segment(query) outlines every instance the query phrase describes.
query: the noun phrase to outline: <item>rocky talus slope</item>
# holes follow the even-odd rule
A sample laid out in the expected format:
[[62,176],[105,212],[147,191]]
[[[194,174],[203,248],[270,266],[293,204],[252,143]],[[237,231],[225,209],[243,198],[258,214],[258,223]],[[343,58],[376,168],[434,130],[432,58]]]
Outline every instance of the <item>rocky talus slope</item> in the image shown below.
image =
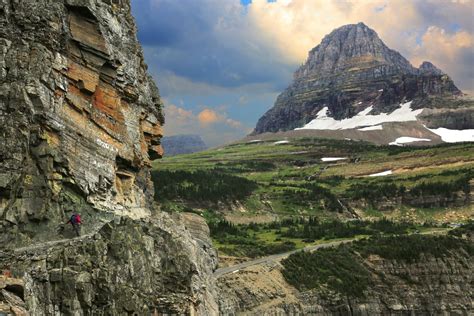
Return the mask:
[[429,62],[425,62],[418,68],[413,67],[410,62],[397,52],[387,47],[378,36],[376,32],[362,23],[339,27],[324,38],[321,43],[310,51],[307,61],[295,72],[293,82],[277,99],[274,105],[258,122],[253,134],[287,131],[302,127],[315,118],[322,109],[327,108],[329,117],[339,120],[352,117],[371,106],[373,108],[370,114],[389,113],[395,110],[403,102],[412,101],[412,109],[426,109],[418,120],[429,128],[474,129],[474,102],[470,99],[465,99],[448,75]]
[[268,263],[225,275],[219,279],[220,295],[219,303],[222,314],[227,315],[370,315],[472,315],[474,308],[473,270],[474,266],[472,258],[463,251],[453,253],[445,258],[436,258],[432,256],[421,256],[420,260],[410,263],[402,261],[384,259],[374,255],[365,260],[364,265],[370,272],[374,280],[363,297],[354,298],[323,288],[317,290],[301,291],[288,284],[282,274],[282,267],[280,263]]
[[[141,48],[136,38],[136,29],[128,0],[24,0],[0,0],[0,176],[0,269],[5,269],[24,282],[24,292],[0,294],[2,305],[15,295],[32,315],[144,315],[151,312],[180,314],[187,313],[212,314],[217,310],[210,275],[216,264],[216,256],[206,232],[207,226],[198,218],[172,218],[153,209],[153,187],[149,173],[151,161],[162,156],[161,139],[163,119],[158,89],[148,75]],[[82,237],[72,239],[71,228],[58,229],[70,216],[70,209],[80,212],[83,218]]]

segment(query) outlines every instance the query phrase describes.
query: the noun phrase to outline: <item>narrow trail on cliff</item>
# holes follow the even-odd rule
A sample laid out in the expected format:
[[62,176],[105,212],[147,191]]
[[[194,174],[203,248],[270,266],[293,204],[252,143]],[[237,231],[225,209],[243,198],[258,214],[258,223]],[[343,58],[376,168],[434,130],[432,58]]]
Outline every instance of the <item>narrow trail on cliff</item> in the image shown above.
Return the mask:
[[63,246],[64,244],[75,243],[88,240],[92,240],[95,234],[97,234],[104,226],[112,221],[112,220],[105,221],[91,232],[77,237],[71,238],[67,238],[49,241],[35,244],[28,246],[17,248],[13,250],[15,254],[18,254],[50,248],[57,246]]
[[81,241],[88,239],[92,239],[92,237],[97,233],[95,232],[87,234],[78,237],[72,238],[68,238],[50,241],[19,248],[15,249],[14,248],[14,253],[17,254],[31,251],[35,250],[39,250],[65,244],[72,242],[76,242]]
[[[315,251],[319,249],[328,248],[334,247],[346,243],[350,243],[357,240],[359,238],[353,238],[344,240],[328,242],[316,245],[308,246],[304,248],[283,253],[268,256],[249,261],[243,262],[233,266],[217,269],[213,274],[216,279],[230,273],[235,273],[242,269],[252,266],[272,262],[278,262],[294,253],[302,251]],[[424,235],[445,234],[449,231],[445,229],[443,230],[436,230],[419,233]]]

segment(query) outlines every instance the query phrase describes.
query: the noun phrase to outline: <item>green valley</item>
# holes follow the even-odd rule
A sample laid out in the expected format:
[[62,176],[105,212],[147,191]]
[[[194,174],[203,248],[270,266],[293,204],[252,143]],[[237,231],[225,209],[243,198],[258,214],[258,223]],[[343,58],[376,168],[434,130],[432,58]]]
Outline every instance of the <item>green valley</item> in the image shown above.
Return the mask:
[[166,158],[156,164],[152,173],[155,184],[155,196],[163,210],[171,212],[187,211],[203,215],[210,226],[216,247],[223,253],[230,255],[255,257],[296,249],[328,239],[348,238],[388,234],[409,233],[454,222],[463,222],[474,216],[473,200],[474,172],[474,143],[444,144],[431,147],[412,147],[378,146],[362,142],[307,138],[296,138],[285,141],[280,140],[241,142],[203,152]]

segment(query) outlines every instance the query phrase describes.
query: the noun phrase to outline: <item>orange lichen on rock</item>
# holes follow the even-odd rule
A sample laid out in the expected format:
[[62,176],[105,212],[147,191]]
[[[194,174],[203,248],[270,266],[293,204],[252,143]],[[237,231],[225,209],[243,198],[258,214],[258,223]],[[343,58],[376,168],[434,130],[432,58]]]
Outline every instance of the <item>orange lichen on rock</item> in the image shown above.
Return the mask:
[[99,73],[89,68],[76,63],[72,61],[69,61],[68,68],[66,75],[71,79],[75,81],[78,88],[89,92],[94,93],[99,82]]
[[114,136],[122,139],[126,132],[125,119],[123,112],[123,109],[129,105],[122,101],[116,89],[106,84],[101,83],[97,88],[92,99],[92,105],[95,110],[92,114],[92,118],[96,123]]
[[100,84],[97,88],[93,97],[93,103],[94,107],[102,112],[107,114],[115,119],[115,120],[123,122],[124,120],[123,113],[120,111],[122,103],[117,91],[115,88],[106,84]]
[[54,147],[58,147],[60,143],[60,139],[58,134],[52,131],[48,130],[44,130],[43,135],[44,138],[48,144],[49,145]]
[[162,126],[158,123],[156,123],[154,124],[148,121],[143,121],[142,124],[142,131],[147,134],[156,136],[164,134],[163,133],[163,131]]

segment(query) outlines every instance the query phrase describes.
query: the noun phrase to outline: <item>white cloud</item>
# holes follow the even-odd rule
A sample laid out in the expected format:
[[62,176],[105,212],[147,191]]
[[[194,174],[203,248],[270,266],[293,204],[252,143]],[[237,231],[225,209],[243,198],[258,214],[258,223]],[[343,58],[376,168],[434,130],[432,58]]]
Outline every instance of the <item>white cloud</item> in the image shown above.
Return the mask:
[[290,63],[303,63],[309,50],[319,44],[323,37],[336,28],[346,24],[363,22],[375,30],[386,44],[391,48],[399,51],[417,67],[422,60],[429,60],[449,74],[464,89],[473,90],[474,75],[465,68],[472,68],[474,49],[472,38],[474,26],[472,22],[473,1],[453,1],[449,2],[442,0],[418,1],[394,0],[356,0],[338,1],[316,0],[296,0],[269,2],[265,0],[254,0],[249,7],[249,18],[261,34],[264,43],[272,43]]
[[223,143],[227,143],[241,138],[250,132],[250,127],[246,126],[239,121],[228,117],[227,113],[223,112],[219,113],[213,109],[205,108],[197,114],[183,108],[174,104],[169,104],[165,98],[165,112],[166,122],[164,130],[165,136],[184,134],[197,134],[202,136],[208,146],[215,146]]
[[156,80],[162,94],[166,97],[174,96],[175,97],[185,95],[194,95],[209,96],[219,94],[240,94],[243,98],[239,101],[243,104],[247,103],[251,97],[257,97],[270,94],[276,97],[280,91],[275,89],[270,83],[259,83],[245,84],[235,87],[224,87],[203,82],[193,81],[188,78],[181,76],[179,76],[169,71],[159,71],[154,75],[154,79]]
[[[399,51],[417,67],[424,60],[429,60],[451,76],[457,85],[465,92],[474,92],[474,76],[472,69],[474,58],[472,11],[474,2],[470,0],[281,0],[272,3],[265,0],[254,0],[246,8],[237,0],[132,0],[147,62],[163,96],[174,101],[176,105],[167,105],[165,130],[168,134],[181,132],[192,133],[205,133],[209,139],[224,138],[220,143],[245,135],[263,112],[271,106],[276,97],[291,81],[291,73],[307,58],[307,52],[318,44],[332,30],[345,24],[363,22],[375,30],[389,47]],[[202,115],[213,122],[204,123],[199,121],[199,114],[206,109],[214,112],[216,117],[207,112]],[[230,108],[221,110],[208,104],[227,104]],[[179,99],[186,100],[184,104],[179,104]],[[205,103],[208,107],[196,107]]]
[[[422,36],[422,43],[413,50],[411,60],[417,67],[423,60],[429,60],[442,69],[450,75],[455,74],[454,78],[456,83],[461,84],[464,92],[471,92],[474,88],[474,75],[472,71],[474,59],[474,36],[463,29],[453,33],[449,33],[445,30],[436,26],[430,26]],[[462,77],[466,80],[461,81]]]

